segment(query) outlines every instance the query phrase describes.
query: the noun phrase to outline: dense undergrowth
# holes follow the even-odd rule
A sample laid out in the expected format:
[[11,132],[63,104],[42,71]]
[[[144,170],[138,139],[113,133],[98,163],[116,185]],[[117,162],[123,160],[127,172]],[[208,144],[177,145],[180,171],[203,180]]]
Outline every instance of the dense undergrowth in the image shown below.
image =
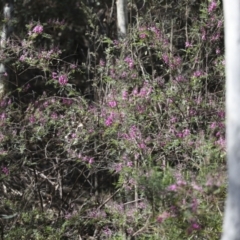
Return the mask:
[[[224,106],[225,92],[224,75],[223,20],[220,2],[214,0],[192,5],[186,0],[181,5],[169,6],[152,1],[152,6],[147,6],[143,15],[139,9],[130,28],[128,38],[121,42],[102,34],[95,40],[97,45],[104,49],[99,58],[97,48],[91,48],[91,62],[89,57],[83,62],[66,61],[61,46],[52,46],[56,34],[66,28],[67,24],[60,20],[44,22],[33,21],[25,27],[28,34],[21,43],[15,40],[9,41],[7,51],[1,50],[1,59],[14,59],[10,64],[13,69],[24,74],[25,70],[33,69],[38,79],[25,76],[25,82],[16,88],[10,86],[10,90],[1,101],[0,129],[1,193],[1,239],[164,239],[218,239],[221,233],[222,217],[226,186],[225,165],[225,111]],[[90,76],[86,80],[90,86],[91,98],[78,89],[78,82],[82,82],[84,74]],[[160,12],[163,19],[157,19],[156,9]]]

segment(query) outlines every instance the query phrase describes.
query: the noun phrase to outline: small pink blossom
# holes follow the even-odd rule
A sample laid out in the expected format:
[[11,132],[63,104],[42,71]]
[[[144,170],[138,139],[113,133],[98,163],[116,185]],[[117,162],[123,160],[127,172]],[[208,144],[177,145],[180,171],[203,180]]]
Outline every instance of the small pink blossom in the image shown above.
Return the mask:
[[140,149],[146,149],[146,147],[145,143],[140,143],[139,146]]
[[94,160],[93,158],[89,158],[88,163],[91,164],[95,161]]
[[200,77],[202,74],[203,73],[199,70],[198,70],[194,72],[193,75],[195,77]]
[[182,61],[181,57],[178,56],[174,58],[174,62],[175,66],[180,66],[182,62]]
[[183,137],[185,137],[189,135],[190,135],[190,130],[188,129],[184,129],[182,133]]
[[6,115],[7,114],[3,113],[0,115],[0,118],[3,122],[6,118]]
[[29,121],[30,123],[34,123],[36,120],[34,116],[33,115],[29,117]]
[[200,225],[197,223],[193,223],[191,227],[193,228],[191,229],[198,230],[200,229]]
[[171,123],[176,123],[177,122],[177,118],[175,117],[171,117],[170,122]]
[[181,75],[180,75],[176,77],[175,80],[177,82],[184,82],[185,80],[185,78]]
[[25,55],[21,55],[19,59],[20,61],[24,61],[26,57]]
[[32,31],[34,33],[41,34],[43,31],[43,26],[42,25],[38,25],[34,27]]
[[219,20],[217,26],[219,28],[221,28],[223,24],[223,21],[221,20]]
[[189,42],[188,41],[185,43],[185,47],[188,48],[194,46]]
[[133,165],[132,161],[128,161],[127,164],[128,167],[132,167]]
[[52,72],[52,78],[55,79],[56,79],[58,74],[56,72]]
[[127,63],[128,63],[129,68],[132,69],[134,66],[134,62],[132,58],[130,57],[126,57],[124,61]]
[[72,69],[76,69],[77,67],[77,65],[75,64],[71,64],[70,67]]
[[217,123],[215,122],[213,122],[210,126],[211,129],[215,129],[217,127]]
[[60,75],[58,78],[58,82],[62,85],[66,85],[68,81],[68,79],[66,75]]
[[122,163],[119,163],[115,165],[115,170],[117,173],[121,171],[122,169]]
[[99,63],[101,67],[104,67],[106,63],[103,59],[102,60],[101,58]]
[[202,187],[196,184],[197,183],[193,183],[191,184],[193,188],[194,189],[198,191],[202,191]]
[[114,115],[112,112],[107,118],[105,121],[105,125],[107,126],[111,126],[113,123]]
[[225,149],[226,145],[226,140],[222,137],[220,137],[219,140],[218,140],[214,143],[220,146],[220,147]]
[[144,33],[142,33],[138,36],[142,39],[145,39],[147,35]]
[[162,57],[165,64],[169,64],[169,58],[167,54],[163,54]]
[[136,88],[135,88],[134,89],[132,92],[132,93],[135,97],[138,93],[138,89]]
[[109,106],[113,108],[117,106],[117,102],[115,101],[111,101],[107,104],[109,104]]
[[208,8],[208,12],[211,13],[212,12],[217,8],[217,4],[215,0],[212,0]]
[[103,230],[104,235],[108,236],[106,237],[111,237],[112,236],[112,232],[111,229],[110,229],[107,227],[106,226]]
[[225,116],[225,111],[220,111],[216,114],[221,118],[224,118]]
[[2,167],[2,173],[5,173],[3,174],[8,175],[9,173],[9,169],[6,167]]
[[177,179],[177,184],[178,186],[182,186],[186,185],[186,181],[179,179],[178,181]]
[[192,222],[190,226],[191,227],[189,227],[187,232],[189,233],[187,234],[190,234],[194,231],[200,230],[201,228],[199,224],[195,222]]
[[178,188],[176,184],[173,184],[169,186],[166,188],[170,191],[177,191]]
[[52,113],[51,117],[54,121],[55,120],[58,118],[58,115],[55,113]]

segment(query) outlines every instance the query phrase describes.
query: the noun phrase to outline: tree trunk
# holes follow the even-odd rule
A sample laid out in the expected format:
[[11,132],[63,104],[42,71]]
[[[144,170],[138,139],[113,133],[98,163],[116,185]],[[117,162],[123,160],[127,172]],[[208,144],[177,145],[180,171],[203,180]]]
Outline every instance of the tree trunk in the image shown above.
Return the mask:
[[118,35],[118,39],[120,40],[125,38],[127,34],[128,16],[127,4],[127,0],[117,0],[116,4],[117,6],[117,19]]
[[[1,35],[0,40],[0,45],[1,49],[4,49],[6,46],[7,38],[9,37],[10,33],[12,30],[11,22],[13,6],[8,3],[6,3],[3,9],[4,23],[2,27]],[[0,97],[1,99],[4,94],[7,81],[7,75],[6,68],[4,64],[5,63],[0,63]]]
[[240,0],[224,0],[225,33],[225,44],[226,76],[226,87],[227,91],[226,96],[226,105],[227,127],[227,147],[228,169],[228,193],[225,210],[222,240],[240,240]]

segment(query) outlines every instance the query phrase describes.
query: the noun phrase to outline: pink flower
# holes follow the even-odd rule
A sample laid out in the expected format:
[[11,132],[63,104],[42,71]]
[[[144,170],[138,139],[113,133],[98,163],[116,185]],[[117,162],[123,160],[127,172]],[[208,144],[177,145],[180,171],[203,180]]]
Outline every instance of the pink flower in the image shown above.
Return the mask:
[[224,118],[225,116],[225,112],[224,111],[220,111],[216,114],[221,118]]
[[178,66],[182,63],[182,61],[181,57],[178,56],[174,58],[174,63],[177,67]]
[[201,228],[199,224],[195,222],[192,222],[189,228],[188,229],[188,234],[190,234],[194,231],[200,230]]
[[222,148],[225,148],[226,146],[226,140],[222,137],[220,137],[218,141],[217,141],[214,143],[218,145]]
[[119,43],[119,41],[118,40],[114,40],[113,43],[116,47]]
[[101,58],[99,63],[101,67],[104,67],[106,63],[104,63],[106,62],[102,59]]
[[218,22],[217,26],[218,28],[222,27],[223,23],[223,21],[221,20],[219,21]]
[[202,191],[202,187],[196,184],[197,183],[193,183],[191,184],[193,188],[194,189],[198,191]]
[[58,78],[59,83],[62,85],[66,85],[68,81],[68,79],[66,75],[60,75]]
[[117,102],[115,101],[110,101],[109,104],[109,106],[113,108],[117,106]]
[[135,88],[134,89],[132,92],[132,93],[135,97],[138,93],[138,89],[136,88]]
[[117,173],[121,171],[122,169],[122,163],[117,164],[115,166],[115,170]]
[[108,236],[106,237],[111,237],[112,236],[112,232],[111,229],[110,229],[107,227],[106,226],[103,230],[104,235]]
[[192,44],[191,43],[187,41],[185,44],[185,46],[186,48],[191,47],[192,47]]
[[212,1],[209,6],[208,9],[209,14],[210,13],[214,11],[217,7],[217,4],[215,0],[212,0]]
[[8,175],[9,173],[9,169],[6,167],[2,167],[2,173],[5,173],[3,174]]
[[6,114],[4,113],[3,112],[0,116],[0,118],[2,121],[6,119]]
[[182,186],[186,185],[186,181],[179,179],[178,181],[177,179],[177,184],[178,186]]
[[107,126],[111,126],[113,122],[112,118],[110,117],[108,117],[105,122],[106,127]]
[[213,122],[210,126],[211,129],[215,129],[217,127],[217,123],[215,122]]
[[34,116],[32,115],[33,116],[29,117],[29,121],[30,123],[34,123],[36,121]]
[[191,227],[193,228],[191,229],[198,230],[200,229],[200,225],[197,223],[193,223]]
[[111,126],[113,123],[114,115],[112,112],[109,117],[108,115],[108,117],[105,121],[105,125],[107,126]]
[[177,118],[175,117],[171,117],[170,122],[171,123],[176,123],[177,122]]
[[20,61],[24,61],[26,56],[25,55],[21,55],[19,59]]
[[139,146],[140,149],[146,149],[146,147],[145,143],[140,143]]
[[55,79],[57,78],[57,73],[56,72],[52,72],[52,78]]
[[199,70],[198,70],[194,72],[193,76],[196,77],[200,77],[202,74],[203,73]]
[[180,82],[186,81],[185,80],[185,78],[181,75],[180,75],[176,77],[175,81]]
[[166,188],[170,191],[177,191],[177,185],[175,184],[173,184],[169,186]]
[[89,164],[92,164],[94,161],[93,157],[92,159],[91,157],[88,161]]
[[37,25],[37,27],[36,25],[32,31],[34,33],[41,34],[43,31],[43,26],[41,25]]
[[127,63],[128,63],[129,68],[132,69],[134,66],[134,62],[132,58],[130,57],[126,57],[124,61]]
[[167,54],[163,54],[162,57],[165,64],[168,64],[169,62],[169,58]]
[[56,120],[58,117],[57,113],[52,113],[51,118],[54,120]]
[[142,39],[145,39],[147,35],[144,33],[142,33],[138,36]]
[[133,165],[132,161],[128,161],[127,164],[128,167],[132,167]]

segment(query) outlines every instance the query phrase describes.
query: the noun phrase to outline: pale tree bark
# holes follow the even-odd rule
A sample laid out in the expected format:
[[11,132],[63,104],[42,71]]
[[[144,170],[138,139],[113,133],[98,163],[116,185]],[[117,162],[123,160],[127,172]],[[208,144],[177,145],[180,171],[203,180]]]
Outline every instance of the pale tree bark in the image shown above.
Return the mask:
[[228,169],[228,194],[225,208],[225,212],[223,228],[222,240],[240,240],[240,0],[224,0],[225,35],[225,49],[226,71],[226,105],[227,127],[227,147]]
[[118,38],[119,40],[124,39],[127,35],[128,17],[128,11],[127,4],[127,0],[118,0],[116,1],[117,9],[117,20],[118,34]]
[[[10,28],[12,28],[11,24],[12,12],[13,9],[12,4],[6,3],[4,6],[3,11],[4,23],[2,27],[0,38],[0,45],[1,49],[4,49],[6,47],[7,39],[9,36],[12,29]],[[5,92],[5,88],[7,80],[7,75],[6,68],[4,64],[5,63],[0,63],[0,98],[2,97]]]

